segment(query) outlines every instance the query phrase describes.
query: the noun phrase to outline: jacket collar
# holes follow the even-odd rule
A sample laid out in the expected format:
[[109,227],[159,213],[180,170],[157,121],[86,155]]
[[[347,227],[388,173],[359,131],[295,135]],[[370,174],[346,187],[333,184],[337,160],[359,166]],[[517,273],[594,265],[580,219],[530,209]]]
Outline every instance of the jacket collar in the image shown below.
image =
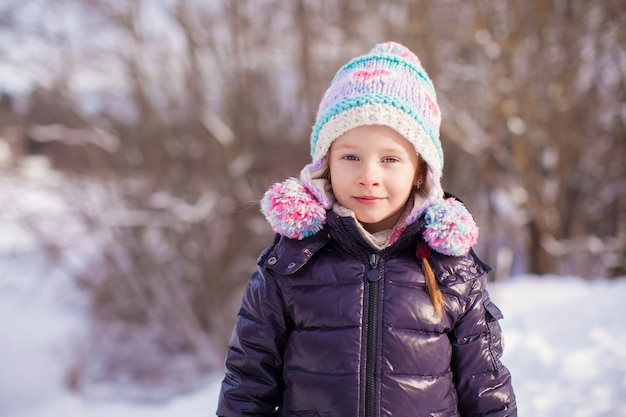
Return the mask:
[[259,261],[259,265],[283,275],[290,275],[294,273],[304,266],[315,253],[330,243],[331,239],[329,233],[319,232],[312,236],[302,239],[293,239],[283,236],[278,235],[274,245],[265,253],[261,257]]
[[[289,276],[300,270],[314,255],[332,242],[339,246],[343,251],[367,262],[367,257],[373,250],[359,233],[352,217],[341,217],[329,211],[327,223],[323,230],[312,236],[302,239],[291,239],[277,234],[275,244],[266,250],[259,259],[259,265],[281,275]],[[453,257],[432,251],[429,259],[438,280],[442,286],[447,287],[475,279],[491,271],[491,267],[484,263],[470,250],[468,254]],[[422,240],[422,233],[426,220],[421,218],[417,223],[408,227],[400,239],[388,249],[388,256],[414,246]]]

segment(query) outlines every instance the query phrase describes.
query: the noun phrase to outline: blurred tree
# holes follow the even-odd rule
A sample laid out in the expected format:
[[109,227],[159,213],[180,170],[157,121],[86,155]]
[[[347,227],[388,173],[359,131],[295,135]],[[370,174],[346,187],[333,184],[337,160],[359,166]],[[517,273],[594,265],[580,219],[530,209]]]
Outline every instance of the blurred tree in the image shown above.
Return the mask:
[[521,260],[522,269],[535,273],[573,273],[588,276],[612,276],[622,273],[625,249],[623,198],[626,176],[623,166],[626,148],[623,108],[624,98],[624,23],[626,16],[624,2],[576,1],[528,2],[522,0],[503,3],[481,2],[474,4],[452,0],[444,2],[405,2],[406,18],[388,20],[389,30],[416,50],[435,79],[444,115],[442,134],[447,149],[446,185],[449,189],[461,195],[469,205],[480,208],[477,212],[483,230],[483,245],[500,266],[510,262],[512,252]]

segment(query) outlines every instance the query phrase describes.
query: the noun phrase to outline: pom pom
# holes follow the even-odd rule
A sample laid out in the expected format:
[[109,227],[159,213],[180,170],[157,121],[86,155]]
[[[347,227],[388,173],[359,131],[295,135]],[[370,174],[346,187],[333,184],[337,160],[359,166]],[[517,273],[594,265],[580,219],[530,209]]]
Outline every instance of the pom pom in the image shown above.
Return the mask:
[[453,256],[460,256],[466,254],[477,241],[478,237],[478,229],[471,215],[462,203],[457,200],[452,198],[448,198],[440,201],[427,209],[425,215],[426,224],[423,235],[425,240],[431,248],[443,254]]
[[326,211],[309,191],[295,178],[290,178],[283,182],[272,185],[261,199],[261,210],[275,232],[288,238],[300,240],[313,235],[323,228],[326,220]]
[[383,43],[377,44],[370,52],[370,54],[387,54],[396,55],[401,57],[421,67],[420,59],[412,52],[408,48],[401,44],[391,41]]

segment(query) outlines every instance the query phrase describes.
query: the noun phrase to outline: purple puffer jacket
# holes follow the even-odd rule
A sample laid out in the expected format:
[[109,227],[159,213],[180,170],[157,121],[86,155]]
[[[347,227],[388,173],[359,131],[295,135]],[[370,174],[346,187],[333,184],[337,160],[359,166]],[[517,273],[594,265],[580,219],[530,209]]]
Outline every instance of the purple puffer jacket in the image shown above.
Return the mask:
[[217,414],[221,416],[386,417],[518,416],[509,372],[501,363],[500,311],[490,300],[485,287],[488,267],[472,254],[460,257],[445,256],[433,251],[429,259],[444,295],[446,309],[441,318],[435,316],[415,250],[423,228],[421,221],[409,227],[395,244],[380,252],[373,250],[359,234],[353,219],[340,217],[329,211],[328,223],[323,231],[303,240],[280,238],[260,256],[258,269],[249,280],[226,358],[226,376],[222,385]]

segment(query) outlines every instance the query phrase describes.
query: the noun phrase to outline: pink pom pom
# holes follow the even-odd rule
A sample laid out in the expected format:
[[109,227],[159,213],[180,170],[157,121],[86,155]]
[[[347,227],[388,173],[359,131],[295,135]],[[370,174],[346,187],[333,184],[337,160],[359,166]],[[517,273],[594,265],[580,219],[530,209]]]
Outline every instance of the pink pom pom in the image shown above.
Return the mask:
[[264,195],[261,201],[261,210],[275,232],[292,239],[301,239],[313,235],[323,228],[326,220],[326,211],[309,191],[295,178],[291,178],[283,182],[272,185]]

